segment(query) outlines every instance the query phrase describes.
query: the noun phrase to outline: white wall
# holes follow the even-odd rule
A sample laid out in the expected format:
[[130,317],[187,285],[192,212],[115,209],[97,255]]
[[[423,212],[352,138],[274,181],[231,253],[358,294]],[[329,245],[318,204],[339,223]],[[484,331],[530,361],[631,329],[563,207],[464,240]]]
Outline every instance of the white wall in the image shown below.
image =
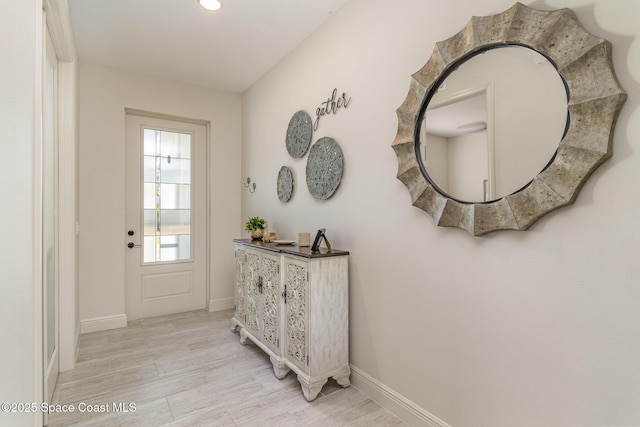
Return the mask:
[[[457,33],[472,15],[491,15],[512,6],[512,0],[402,0],[391,3],[381,0],[351,0],[314,34],[243,95],[243,175],[258,183],[256,193],[243,192],[243,217],[262,215],[281,238],[295,238],[298,232],[325,227],[333,247],[350,250],[350,359],[356,368],[453,426],[640,425],[640,283],[640,257],[637,184],[640,180],[640,122],[638,107],[640,88],[639,3],[634,0],[549,0],[524,3],[543,9],[571,6],[588,31],[613,42],[613,57],[618,77],[630,96],[621,113],[615,133],[614,156],[593,174],[574,205],[546,216],[526,232],[499,232],[475,238],[460,230],[436,227],[426,213],[411,206],[409,193],[396,177],[397,159],[391,147],[397,128],[395,111],[408,93],[410,76],[427,61],[435,43]],[[348,108],[322,118],[313,140],[330,135],[340,144],[346,161],[343,181],[333,198],[324,202],[314,200],[305,188],[305,159],[291,159],[284,146],[288,120],[299,108],[313,114],[335,87],[353,98]],[[276,176],[282,164],[293,169],[296,187],[292,201],[283,205],[276,196]]]
[[[0,235],[2,239],[0,246],[0,322],[3,326],[0,335],[0,402],[42,402],[42,357],[37,355],[42,351],[41,304],[41,261],[38,255],[41,249],[39,208],[40,193],[38,182],[40,135],[42,62],[42,1],[28,2],[3,2],[0,18],[0,48],[3,58],[0,68],[0,145],[5,156],[0,171]],[[0,425],[34,426],[42,414],[4,413],[0,414]]]
[[[421,141],[426,141],[426,144],[422,144],[421,149],[421,153],[425,166],[429,172],[429,175],[440,188],[447,192],[449,191],[448,168],[447,138],[440,136],[425,133],[425,127],[421,125]],[[429,152],[426,154],[426,146],[429,146]]]
[[447,153],[448,187],[442,189],[451,195],[462,200],[475,202],[484,200],[484,180],[488,179],[489,173],[487,160],[488,156],[487,151],[487,131],[483,130],[458,136],[448,138],[447,147]]
[[80,234],[79,249],[80,317],[83,327],[88,324],[109,326],[109,319],[124,319],[125,305],[124,263],[126,246],[125,210],[125,107],[174,116],[210,121],[210,188],[210,309],[232,308],[234,269],[233,252],[230,248],[231,242],[240,226],[240,129],[240,95],[220,92],[130,73],[81,61],[79,72],[79,126]]

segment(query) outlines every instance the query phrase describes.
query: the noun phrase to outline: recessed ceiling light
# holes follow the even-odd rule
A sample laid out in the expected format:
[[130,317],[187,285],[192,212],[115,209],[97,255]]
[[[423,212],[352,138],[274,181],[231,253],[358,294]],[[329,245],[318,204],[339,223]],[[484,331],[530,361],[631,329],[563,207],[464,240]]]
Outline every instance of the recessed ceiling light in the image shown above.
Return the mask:
[[198,0],[201,6],[205,8],[205,9],[212,10],[212,11],[219,10],[222,6],[222,2],[219,0]]

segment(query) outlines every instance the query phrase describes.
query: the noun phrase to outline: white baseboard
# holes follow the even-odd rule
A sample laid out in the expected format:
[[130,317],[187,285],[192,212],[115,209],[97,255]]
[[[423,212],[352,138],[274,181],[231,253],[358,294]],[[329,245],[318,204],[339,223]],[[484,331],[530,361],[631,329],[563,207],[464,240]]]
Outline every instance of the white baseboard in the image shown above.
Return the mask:
[[209,312],[214,312],[226,310],[235,308],[234,297],[230,298],[227,298],[215,300],[209,300]]
[[451,427],[446,423],[408,399],[377,380],[373,378],[358,368],[351,365],[351,381],[353,385],[380,405],[400,418],[411,426],[446,427]]
[[81,333],[86,333],[99,331],[119,328],[127,326],[127,318],[126,314],[120,314],[122,315],[107,316],[99,318],[95,318],[91,319],[81,320]]

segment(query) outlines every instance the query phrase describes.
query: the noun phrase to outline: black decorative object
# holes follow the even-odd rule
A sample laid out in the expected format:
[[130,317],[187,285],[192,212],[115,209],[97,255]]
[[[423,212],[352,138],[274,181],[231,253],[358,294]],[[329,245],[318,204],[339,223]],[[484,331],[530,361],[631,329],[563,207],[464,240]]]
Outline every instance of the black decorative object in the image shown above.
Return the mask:
[[330,245],[326,239],[325,233],[327,229],[323,228],[322,228],[318,230],[313,243],[311,247],[311,251],[314,252],[320,251],[319,250],[322,239],[324,239],[328,246],[329,252],[330,250]]

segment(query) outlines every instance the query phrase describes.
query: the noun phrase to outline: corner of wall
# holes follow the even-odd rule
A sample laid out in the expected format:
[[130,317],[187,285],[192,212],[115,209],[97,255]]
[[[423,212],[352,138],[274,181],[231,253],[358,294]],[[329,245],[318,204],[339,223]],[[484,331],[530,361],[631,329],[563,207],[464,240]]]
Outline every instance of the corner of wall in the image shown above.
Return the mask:
[[228,310],[234,308],[234,298],[221,298],[223,299],[209,300],[209,312],[214,312]]

